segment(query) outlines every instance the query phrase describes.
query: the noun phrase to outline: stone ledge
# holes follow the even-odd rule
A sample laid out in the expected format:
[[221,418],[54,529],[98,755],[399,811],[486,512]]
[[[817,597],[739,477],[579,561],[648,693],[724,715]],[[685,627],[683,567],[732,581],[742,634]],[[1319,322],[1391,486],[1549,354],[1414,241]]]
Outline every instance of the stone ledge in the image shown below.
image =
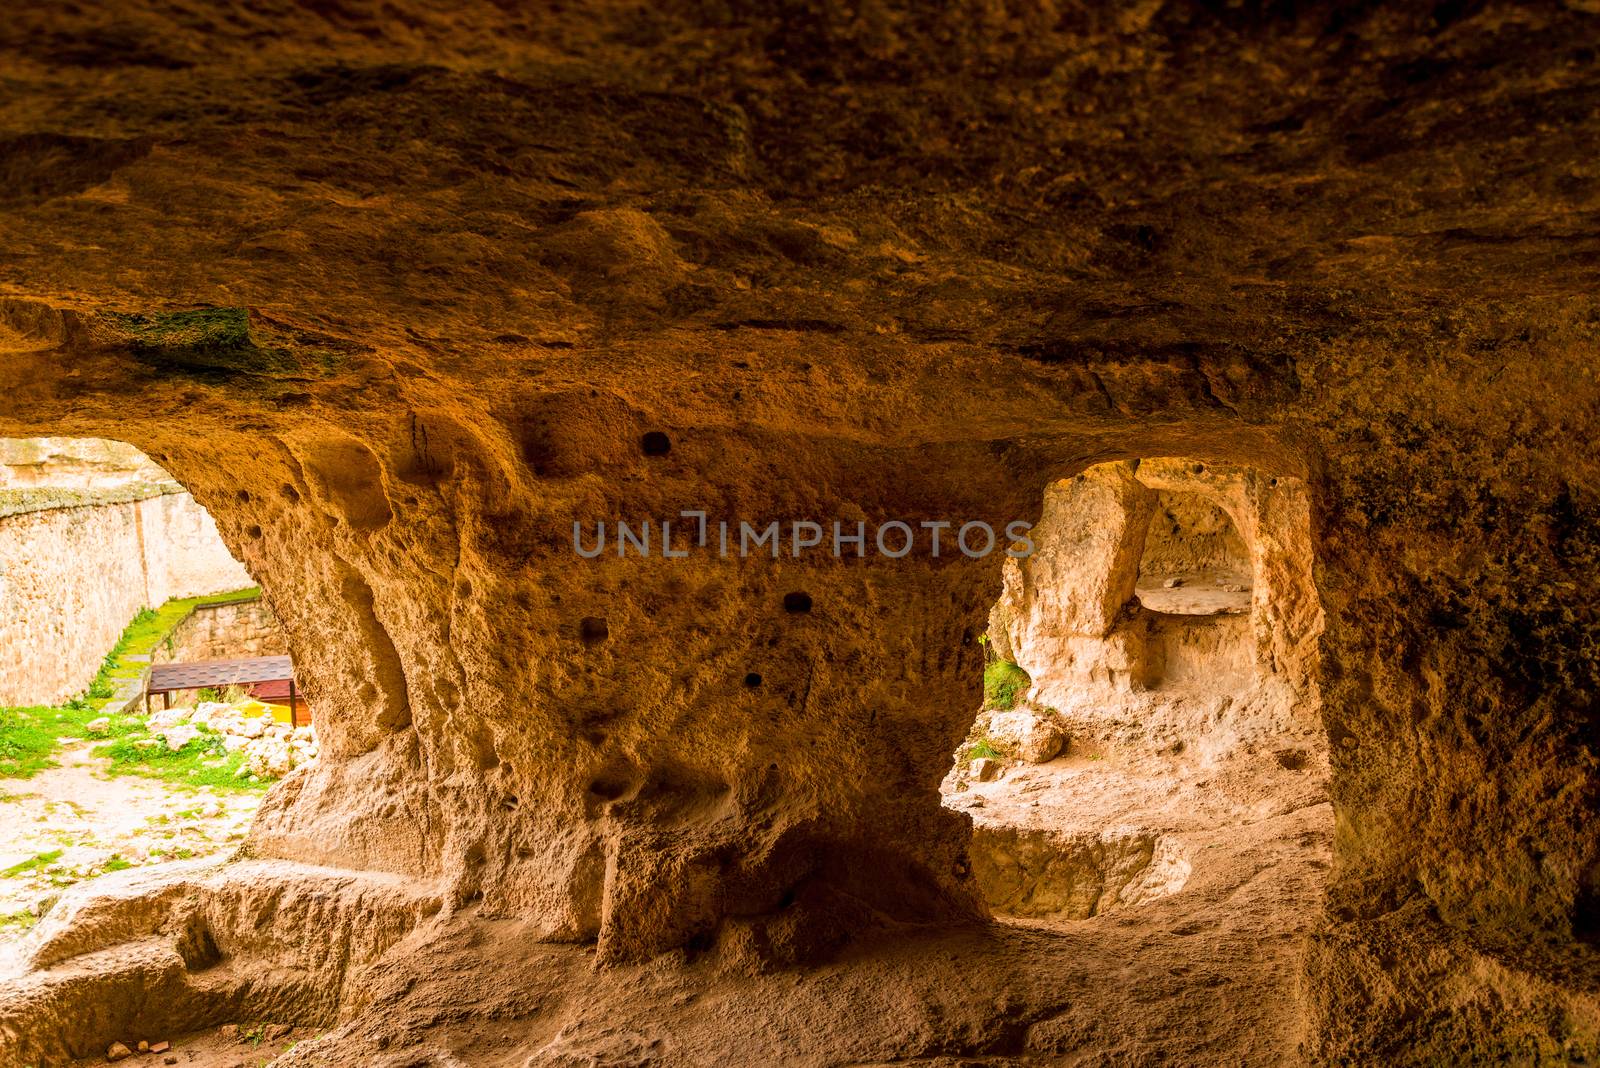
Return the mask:
[[144,1033],[171,1033],[242,1018],[272,1018],[320,1027],[330,1023],[351,990],[346,986],[396,943],[443,909],[443,897],[430,884],[382,873],[326,868],[279,861],[210,859],[110,875],[69,891],[0,968],[0,1064],[63,1063]]
[[96,489],[75,489],[55,487],[36,487],[0,490],[0,519],[12,516],[52,510],[131,503],[162,496],[186,492],[177,481],[131,483],[126,485]]

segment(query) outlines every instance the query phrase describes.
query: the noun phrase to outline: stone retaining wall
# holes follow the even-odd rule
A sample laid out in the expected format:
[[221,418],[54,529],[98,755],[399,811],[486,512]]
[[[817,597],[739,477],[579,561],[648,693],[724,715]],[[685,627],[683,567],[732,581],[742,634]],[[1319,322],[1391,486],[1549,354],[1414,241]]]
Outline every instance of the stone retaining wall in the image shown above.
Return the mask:
[[270,609],[262,599],[255,597],[249,599],[197,606],[151,653],[151,663],[176,663],[206,660],[288,655],[287,641]]
[[161,491],[144,499],[75,507],[45,507],[0,517],[0,706],[58,704],[85,690],[124,628],[142,607],[159,606],[170,598],[223,592],[253,584],[248,572],[227,551],[210,516],[188,493]]

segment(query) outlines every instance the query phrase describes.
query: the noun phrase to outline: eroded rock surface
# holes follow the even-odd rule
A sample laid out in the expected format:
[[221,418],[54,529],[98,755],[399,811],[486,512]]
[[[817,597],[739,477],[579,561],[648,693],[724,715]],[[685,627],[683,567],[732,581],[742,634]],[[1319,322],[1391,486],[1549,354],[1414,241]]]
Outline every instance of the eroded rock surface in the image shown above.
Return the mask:
[[[382,1063],[391,1041],[473,1049],[432,996],[505,1024],[501,1052],[680,1043],[663,1062],[712,1063],[737,1032],[752,1064],[1018,1053],[1273,1064],[1295,1054],[1430,1064],[1597,1047],[1592,972],[1600,873],[1594,740],[1597,380],[1593,216],[1599,33],[1588,4],[1216,5],[1179,1],[1094,8],[451,5],[401,3],[290,7],[24,6],[0,28],[7,80],[0,108],[0,434],[102,435],[135,443],[190,488],[267,591],[323,727],[321,761],[268,796],[249,842],[254,855],[437,891],[457,925],[425,954],[388,955],[367,998],[319,969],[313,995],[340,1026],[296,1063]],[[937,785],[978,704],[984,622],[1001,584],[1000,558],[579,560],[571,526],[705,510],[712,519],[1010,520],[1036,518],[1046,487],[1098,463],[1164,455],[1239,466],[1302,483],[1324,622],[1319,679],[1337,827],[1328,913],[1299,972],[1297,927],[1269,959],[1227,890],[1210,899],[1214,964],[1179,949],[1193,916],[1136,945],[949,926],[981,919],[963,817],[940,808]],[[126,1011],[217,1013],[216,1003],[149,993],[183,988],[181,955],[83,946],[80,965]],[[10,1049],[64,1033],[45,986],[7,987],[0,999]],[[747,974],[737,1028],[709,998],[673,1007],[698,953]],[[1071,978],[1087,957],[1132,955],[1144,985]],[[1240,636],[1251,660],[1285,653],[1276,624]],[[1250,884],[1307,892],[1304,866]],[[556,980],[619,1009],[589,1018]],[[939,925],[884,947],[874,933]],[[826,965],[852,939],[878,949]]]
[[1159,835],[1141,831],[1079,832],[1074,834],[1009,827],[980,826],[975,832],[974,859],[976,876],[990,905],[1003,915],[1058,920],[1088,918],[1178,892],[1187,880],[1191,868],[1180,847]]

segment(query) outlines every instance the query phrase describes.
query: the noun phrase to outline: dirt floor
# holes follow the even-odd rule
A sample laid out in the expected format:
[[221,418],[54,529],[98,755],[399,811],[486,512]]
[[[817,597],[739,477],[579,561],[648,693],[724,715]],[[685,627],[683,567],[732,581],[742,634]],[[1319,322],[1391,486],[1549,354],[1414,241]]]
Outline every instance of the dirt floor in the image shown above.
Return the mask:
[[243,838],[261,798],[260,793],[185,787],[134,775],[108,775],[109,760],[92,755],[93,741],[64,744],[52,757],[59,765],[24,779],[0,779],[0,916],[11,921],[0,926],[0,940],[14,940],[67,886],[124,868],[204,856],[234,848]]
[[[316,1033],[307,1029],[295,1029],[279,1024],[255,1024],[251,1025],[230,1025],[167,1039],[146,1040],[151,1046],[165,1040],[169,1048],[157,1053],[130,1049],[130,1055],[119,1062],[131,1066],[160,1065],[178,1065],[184,1068],[260,1068],[271,1063],[281,1054]],[[75,1062],[74,1068],[107,1064],[108,1057],[92,1057]]]
[[[123,1063],[204,1068],[350,1065],[529,1068],[583,1065],[842,1064],[865,1066],[912,1062],[947,1068],[971,1063],[1000,1068],[1049,1064],[1294,1063],[1305,1035],[1297,987],[1306,935],[1318,920],[1331,858],[1332,816],[1324,797],[1326,766],[1318,758],[1281,760],[1279,751],[1241,751],[1229,760],[1132,756],[1083,748],[1043,765],[1009,765],[998,780],[967,784],[946,802],[975,817],[974,861],[998,833],[1153,834],[1174,843],[1184,878],[1131,904],[1111,902],[1091,917],[1066,919],[998,915],[995,923],[869,932],[819,968],[749,974],[710,954],[672,953],[643,964],[596,969],[593,945],[550,943],[534,924],[464,910],[426,922],[360,976],[360,1001],[380,1009],[315,1029],[246,1019],[188,1034],[134,1034],[132,1039],[172,1044],[159,1054],[135,1052]],[[106,785],[82,762],[77,777]],[[728,1020],[739,1020],[739,1041],[729,1044]],[[105,1063],[104,1055],[76,1062],[81,1066]],[[192,804],[187,791],[167,803]]]

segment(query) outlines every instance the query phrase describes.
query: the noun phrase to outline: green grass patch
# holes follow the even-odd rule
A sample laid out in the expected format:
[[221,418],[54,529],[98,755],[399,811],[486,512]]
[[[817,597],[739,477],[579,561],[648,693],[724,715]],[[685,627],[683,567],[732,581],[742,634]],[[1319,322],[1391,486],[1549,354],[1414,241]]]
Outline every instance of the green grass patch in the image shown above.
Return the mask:
[[38,919],[31,910],[25,909],[9,913],[0,913],[0,930],[15,929],[26,930],[30,929],[37,923]]
[[55,850],[39,854],[27,860],[0,871],[0,878],[11,878],[41,869],[59,859],[63,855],[63,850]]
[[206,605],[253,599],[261,594],[258,586],[221,594],[170,600],[156,610],[143,610],[129,625],[107,658],[102,671],[103,676],[137,677],[146,665],[127,659],[133,656],[148,656],[159,646],[169,641],[174,629],[197,608]]
[[132,774],[161,780],[174,785],[194,788],[209,787],[240,792],[262,792],[270,786],[270,781],[245,779],[238,774],[244,760],[242,752],[229,753],[223,748],[221,736],[202,728],[202,732],[177,751],[170,750],[160,739],[153,745],[139,745],[140,741],[149,741],[151,736],[143,734],[122,737],[95,748],[94,755],[109,757],[112,763],[109,772],[114,775]]
[[1032,682],[1025,670],[1001,659],[987,664],[984,670],[984,705],[986,709],[1007,710],[1013,708],[1017,700]]
[[27,778],[54,764],[50,757],[56,747],[60,732],[55,725],[58,709],[36,707],[32,708],[0,708],[0,778]]
[[971,745],[966,751],[965,758],[969,761],[987,758],[992,759],[999,759],[1003,755],[992,746],[988,739],[984,738]]

